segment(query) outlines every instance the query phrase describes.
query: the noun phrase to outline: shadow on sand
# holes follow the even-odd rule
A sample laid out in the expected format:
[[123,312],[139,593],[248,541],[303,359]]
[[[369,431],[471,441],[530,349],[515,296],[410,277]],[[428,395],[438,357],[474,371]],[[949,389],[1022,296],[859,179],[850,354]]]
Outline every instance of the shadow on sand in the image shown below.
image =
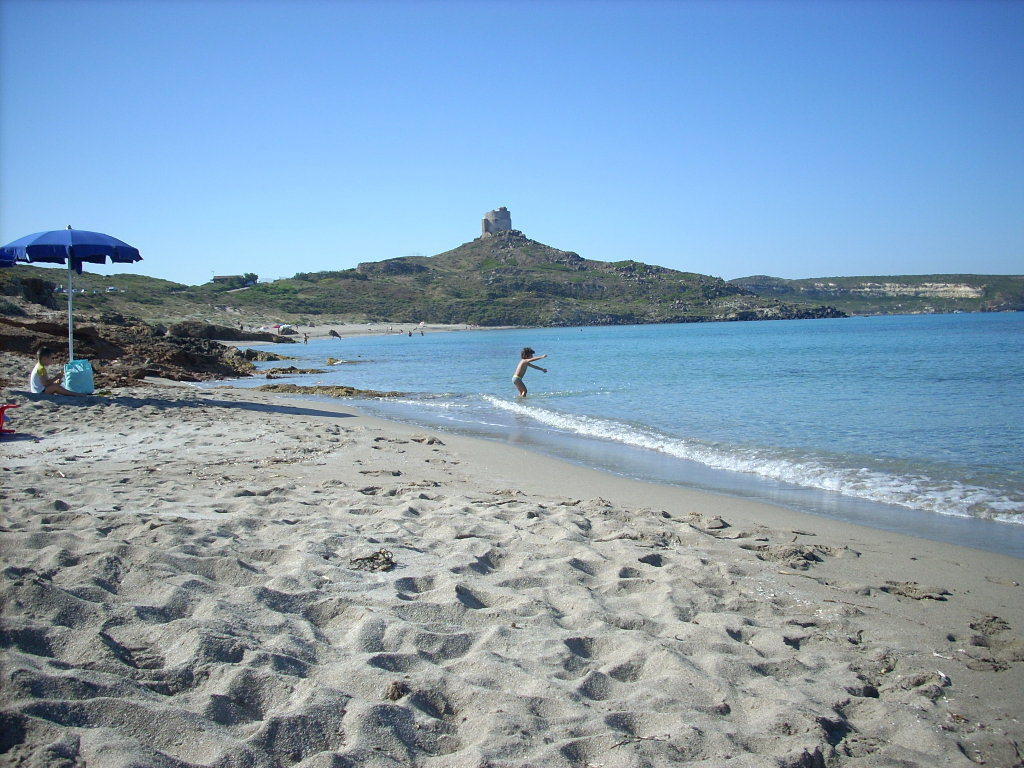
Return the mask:
[[49,400],[62,405],[86,407],[109,403],[130,407],[140,407],[149,406],[164,410],[173,410],[190,407],[212,407],[299,416],[312,416],[334,418],[353,418],[355,414],[305,407],[248,401],[237,401],[214,399],[167,399],[158,397],[108,396],[93,396],[75,397],[54,395],[50,396],[19,392],[12,392],[15,396],[31,401]]
[[14,432],[7,432],[0,436],[0,444],[5,444],[20,441],[34,441],[38,442],[41,438],[31,433],[18,431]]

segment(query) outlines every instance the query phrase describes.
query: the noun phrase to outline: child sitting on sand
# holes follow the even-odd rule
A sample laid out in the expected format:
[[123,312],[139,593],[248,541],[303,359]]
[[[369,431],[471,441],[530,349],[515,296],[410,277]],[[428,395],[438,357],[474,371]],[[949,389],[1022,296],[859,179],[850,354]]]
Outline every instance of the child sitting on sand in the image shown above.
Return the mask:
[[31,372],[29,379],[29,391],[36,394],[58,394],[68,396],[83,396],[83,394],[65,389],[59,382],[62,376],[48,377],[47,365],[52,362],[55,353],[50,348],[42,347],[37,351],[37,362]]
[[519,397],[525,397],[528,391],[523,382],[523,378],[528,368],[535,368],[546,373],[547,369],[534,365],[534,362],[547,357],[547,355],[534,356],[535,352],[532,348],[526,347],[521,352],[521,359],[518,364],[512,379],[519,392]]

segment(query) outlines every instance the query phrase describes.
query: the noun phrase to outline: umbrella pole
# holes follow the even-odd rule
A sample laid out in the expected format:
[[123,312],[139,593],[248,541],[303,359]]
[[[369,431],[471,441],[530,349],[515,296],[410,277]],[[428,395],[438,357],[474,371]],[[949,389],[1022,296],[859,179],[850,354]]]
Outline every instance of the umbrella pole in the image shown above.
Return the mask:
[[73,325],[73,270],[72,265],[73,259],[69,257],[68,260],[68,363],[72,362],[74,358]]

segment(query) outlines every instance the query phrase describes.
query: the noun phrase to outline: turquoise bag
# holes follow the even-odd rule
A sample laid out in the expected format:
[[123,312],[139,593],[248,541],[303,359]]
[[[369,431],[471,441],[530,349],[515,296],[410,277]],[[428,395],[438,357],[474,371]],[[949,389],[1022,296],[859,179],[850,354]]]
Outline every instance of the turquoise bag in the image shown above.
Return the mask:
[[92,394],[94,390],[94,375],[90,360],[73,360],[64,366],[64,374],[63,385],[65,389],[82,394]]

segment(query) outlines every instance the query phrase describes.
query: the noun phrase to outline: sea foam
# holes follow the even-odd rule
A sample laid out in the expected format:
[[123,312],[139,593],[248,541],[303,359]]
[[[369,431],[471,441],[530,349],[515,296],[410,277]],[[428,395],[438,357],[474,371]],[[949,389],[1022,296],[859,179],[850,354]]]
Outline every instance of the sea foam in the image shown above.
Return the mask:
[[841,466],[823,457],[791,457],[766,448],[730,445],[668,435],[649,428],[608,419],[561,412],[482,394],[482,399],[492,407],[519,415],[568,433],[615,442],[634,447],[658,452],[717,469],[747,473],[792,485],[820,489],[852,497],[958,517],[977,517],[1024,524],[1024,498],[1017,498],[989,488],[952,481],[944,481],[921,474],[899,474],[861,467]]

